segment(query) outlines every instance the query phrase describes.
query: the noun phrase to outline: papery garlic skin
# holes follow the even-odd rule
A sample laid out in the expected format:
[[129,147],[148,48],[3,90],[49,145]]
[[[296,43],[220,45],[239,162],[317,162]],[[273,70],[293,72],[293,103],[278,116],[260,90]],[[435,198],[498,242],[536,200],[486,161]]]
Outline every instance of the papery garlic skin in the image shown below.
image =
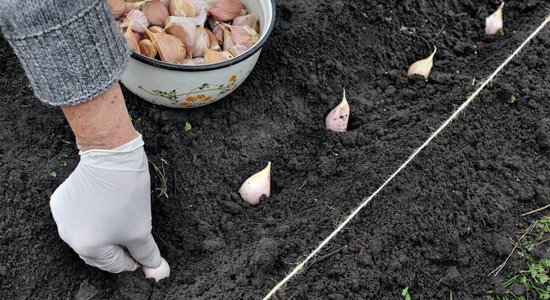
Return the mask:
[[247,51],[249,48],[242,44],[237,44],[233,46],[228,50],[234,57],[235,57],[240,55]]
[[269,162],[266,168],[257,173],[253,175],[244,182],[238,191],[242,198],[247,202],[253,205],[257,205],[263,195],[270,198],[271,174],[271,162]]
[[348,102],[346,98],[345,89],[343,93],[343,98],[339,105],[334,108],[327,116],[325,120],[325,124],[326,128],[332,131],[337,132],[346,132],[348,125],[350,113],[350,107]]
[[486,19],[485,33],[488,35],[493,35],[502,34],[504,33],[503,28],[503,13],[504,1],[495,12],[488,17]]
[[242,44],[250,48],[260,39],[260,35],[253,29],[247,25],[242,26],[228,26],[231,30],[231,37],[235,45],[236,44]]
[[410,66],[407,73],[408,76],[416,75],[420,75],[424,77],[427,81],[431,72],[431,70],[433,66],[433,60],[437,50],[435,46],[432,54],[427,58],[417,61]]

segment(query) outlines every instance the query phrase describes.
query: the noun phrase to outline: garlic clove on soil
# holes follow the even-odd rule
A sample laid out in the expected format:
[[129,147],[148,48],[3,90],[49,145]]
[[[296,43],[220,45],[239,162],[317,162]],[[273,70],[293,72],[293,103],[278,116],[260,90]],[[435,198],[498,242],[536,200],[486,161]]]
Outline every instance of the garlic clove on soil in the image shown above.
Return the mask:
[[205,48],[204,51],[204,62],[205,64],[209,64],[221,62],[228,60],[228,59],[225,55],[220,52],[208,49],[209,48]]
[[208,33],[203,26],[199,26],[198,28],[197,26],[197,33],[195,37],[195,39],[193,43],[192,56],[195,57],[199,57],[204,56],[204,49],[206,48],[210,48],[210,37]]
[[165,20],[169,17],[169,13],[167,8],[161,2],[157,0],[148,1],[142,5],[142,10],[149,21],[151,25],[161,26],[165,24]]
[[194,17],[196,13],[195,6],[188,0],[171,0],[168,7],[170,16]]
[[253,205],[257,205],[263,195],[270,198],[271,162],[269,162],[266,168],[257,173],[253,175],[244,182],[238,191],[242,198],[247,202]]
[[130,22],[133,31],[142,33],[146,31],[144,30],[149,27],[149,21],[143,12],[139,10],[135,9],[134,9],[129,12],[126,16]]
[[167,62],[175,64],[181,64],[185,58],[186,52],[185,47],[182,41],[176,37],[172,35],[166,33],[158,34],[156,39],[154,42],[161,60]]
[[211,15],[219,22],[227,22],[231,21],[237,17],[241,15],[241,12],[246,9],[240,0],[219,0],[218,2],[211,6],[209,10]]
[[417,61],[410,66],[407,73],[408,76],[416,75],[420,75],[422,76],[427,80],[430,74],[431,70],[433,66],[433,60],[436,53],[437,49],[435,46],[432,54],[427,58]]
[[156,48],[152,41],[149,39],[144,39],[138,42],[138,43],[140,51],[141,54],[151,58],[155,58],[157,56],[157,52],[158,53]]
[[116,19],[120,17],[125,13],[126,13],[126,2],[123,0],[108,0],[108,4],[115,19]]
[[347,130],[350,113],[350,107],[348,102],[346,98],[345,89],[343,93],[343,98],[339,105],[334,108],[327,116],[325,120],[325,124],[326,128],[332,131],[337,132],[346,132]]
[[247,25],[251,28],[256,32],[259,32],[259,24],[258,17],[254,14],[248,14],[246,15],[237,17],[232,21],[232,25],[235,26],[242,26]]
[[488,17],[486,19],[485,33],[488,35],[495,35],[500,34],[500,35],[504,34],[503,27],[503,13],[504,1],[495,12]]

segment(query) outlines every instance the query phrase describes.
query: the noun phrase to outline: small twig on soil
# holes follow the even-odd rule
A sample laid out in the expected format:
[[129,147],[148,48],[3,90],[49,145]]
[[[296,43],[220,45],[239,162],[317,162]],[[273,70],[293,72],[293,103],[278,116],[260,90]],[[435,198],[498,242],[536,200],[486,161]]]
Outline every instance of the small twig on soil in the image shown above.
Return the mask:
[[546,206],[545,206],[529,212],[525,213],[521,215],[522,217],[532,214],[542,211],[546,209],[550,208],[550,204]]
[[444,30],[448,23],[447,19],[445,22],[445,23],[434,37],[433,39],[435,42],[435,38],[436,40],[437,38]]
[[319,263],[342,251],[343,249],[347,247],[347,245],[340,248],[328,253],[328,254],[322,256],[312,262],[308,267],[308,268],[317,263]]
[[496,277],[501,270],[505,267],[508,261],[519,246],[522,240],[531,232],[538,222],[539,221],[536,221],[530,225],[526,230],[524,233],[514,245],[514,247],[503,263],[496,268],[487,275],[487,276],[491,276],[492,275]]
[[160,180],[160,184],[161,184],[160,188],[156,188],[156,192],[157,190],[159,192],[158,196],[165,196],[166,198],[170,198],[169,197],[167,193],[168,188],[167,183],[167,179],[164,168],[164,164],[162,160],[161,161],[161,167],[159,167],[150,160],[149,161],[149,162],[153,167]]

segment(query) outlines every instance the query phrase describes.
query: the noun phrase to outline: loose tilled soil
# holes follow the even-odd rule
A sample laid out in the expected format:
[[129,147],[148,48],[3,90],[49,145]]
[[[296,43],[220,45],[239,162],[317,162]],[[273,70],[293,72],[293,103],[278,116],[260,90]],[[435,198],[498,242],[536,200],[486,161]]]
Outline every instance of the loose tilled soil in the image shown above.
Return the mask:
[[[376,189],[427,137],[546,17],[548,1],[509,1],[505,8],[505,36],[491,37],[484,36],[484,18],[498,6],[498,1],[440,1],[278,0],[276,28],[258,64],[246,83],[230,96],[214,105],[194,110],[168,110],[145,103],[126,91],[127,103],[138,130],[144,135],[149,159],[158,166],[164,157],[169,199],[154,192],[153,209],[154,236],[172,268],[172,277],[157,284],[144,279],[140,272],[112,275],[88,266],[59,238],[48,205],[49,196],[79,162],[71,131],[59,110],[37,102],[18,62],[5,40],[0,41],[0,200],[0,299],[259,299],[316,246],[366,196]],[[409,286],[413,299],[448,299],[452,290],[455,299],[481,299],[504,278],[486,276],[505,259],[512,247],[509,240],[542,214],[522,218],[520,214],[550,203],[550,87],[550,28],[546,28],[482,93],[477,100],[340,234],[307,269],[296,277],[278,295],[278,299],[399,299],[402,288]],[[273,161],[272,196],[255,208],[245,204],[236,193],[242,181],[268,163]],[[351,130],[341,135],[325,131],[323,119],[327,112],[340,101],[345,86],[352,109]],[[432,44],[439,49],[430,81],[405,77],[408,64],[431,53]],[[519,258],[515,255],[502,274],[518,266]],[[184,132],[185,121],[193,125],[192,131]],[[160,187],[159,177],[153,177],[155,187]]]

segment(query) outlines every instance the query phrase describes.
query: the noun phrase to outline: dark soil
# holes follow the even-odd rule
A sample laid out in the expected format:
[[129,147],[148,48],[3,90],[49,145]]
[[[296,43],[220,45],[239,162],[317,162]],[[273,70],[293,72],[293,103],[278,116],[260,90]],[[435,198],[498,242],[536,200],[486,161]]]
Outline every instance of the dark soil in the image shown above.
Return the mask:
[[[163,254],[172,266],[172,277],[157,284],[144,279],[140,272],[112,275],[88,266],[59,238],[48,205],[49,196],[79,162],[72,134],[60,111],[36,101],[18,62],[5,41],[0,41],[0,195],[0,299],[260,299],[326,236],[344,217],[383,182],[427,137],[545,18],[547,1],[511,1],[505,5],[505,36],[485,37],[484,18],[500,4],[496,1],[439,1],[279,0],[277,5],[278,21],[272,37],[250,79],[232,95],[211,106],[193,110],[168,110],[151,105],[126,92],[128,107],[139,131],[144,134],[149,160],[158,165],[165,159],[169,199],[154,192],[153,214],[154,234]],[[293,279],[279,295],[279,299],[399,299],[402,288],[409,287],[413,299],[450,299],[482,299],[503,277],[486,277],[511,251],[510,239],[542,213],[522,218],[521,214],[550,203],[550,80],[550,28],[546,28],[497,78],[462,115],[400,175],[325,249],[318,260]],[[242,181],[268,163],[273,161],[272,196],[256,207],[247,206],[236,193]],[[325,131],[323,118],[340,100],[344,86],[352,107],[351,130],[341,135]],[[439,48],[431,80],[405,77],[408,64],[431,53],[432,44]],[[514,255],[503,274],[513,269],[519,259]],[[185,121],[192,124],[193,130],[184,132]],[[154,176],[154,187],[160,187],[158,176]]]

